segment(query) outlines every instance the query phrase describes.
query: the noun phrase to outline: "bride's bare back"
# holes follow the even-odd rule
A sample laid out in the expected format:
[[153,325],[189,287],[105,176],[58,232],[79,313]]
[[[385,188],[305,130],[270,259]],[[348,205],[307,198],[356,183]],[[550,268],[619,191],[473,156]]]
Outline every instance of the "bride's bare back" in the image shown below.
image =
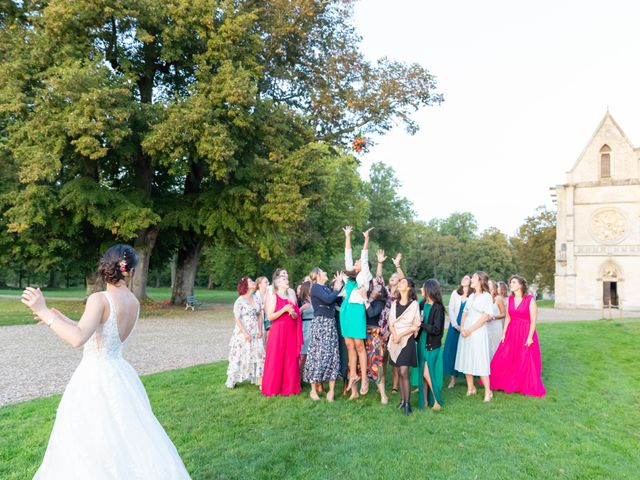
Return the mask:
[[[106,291],[110,295],[114,305],[115,311],[115,317],[120,340],[123,344],[134,329],[139,313],[139,302],[137,299],[126,286],[117,287],[109,285]],[[96,335],[100,336],[102,332],[102,327],[111,315],[111,307],[108,300],[105,295],[98,294],[101,298],[104,310],[102,316],[99,327],[96,331]]]

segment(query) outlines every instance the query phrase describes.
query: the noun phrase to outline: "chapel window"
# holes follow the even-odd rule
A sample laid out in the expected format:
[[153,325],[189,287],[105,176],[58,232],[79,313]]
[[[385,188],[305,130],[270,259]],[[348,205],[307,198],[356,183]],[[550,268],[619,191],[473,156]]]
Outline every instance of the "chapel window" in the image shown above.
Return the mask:
[[600,178],[611,178],[611,150],[609,146],[605,144],[600,150]]

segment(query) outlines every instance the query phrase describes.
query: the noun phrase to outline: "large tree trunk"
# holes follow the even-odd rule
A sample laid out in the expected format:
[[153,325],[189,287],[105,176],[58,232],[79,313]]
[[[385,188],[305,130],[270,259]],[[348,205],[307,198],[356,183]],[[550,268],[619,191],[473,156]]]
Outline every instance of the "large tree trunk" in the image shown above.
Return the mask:
[[147,299],[147,287],[149,272],[149,266],[151,255],[157,239],[158,231],[156,227],[149,227],[138,232],[138,236],[134,244],[134,246],[139,256],[139,262],[136,268],[130,287],[135,296],[140,300]]
[[172,296],[171,301],[173,305],[182,305],[185,303],[187,296],[192,295],[194,287],[198,263],[201,251],[205,241],[201,239],[193,242],[184,242],[183,246],[178,251],[176,262],[176,275],[174,285],[172,291]]
[[58,288],[58,272],[54,270],[51,270],[50,273],[49,277],[48,288]]

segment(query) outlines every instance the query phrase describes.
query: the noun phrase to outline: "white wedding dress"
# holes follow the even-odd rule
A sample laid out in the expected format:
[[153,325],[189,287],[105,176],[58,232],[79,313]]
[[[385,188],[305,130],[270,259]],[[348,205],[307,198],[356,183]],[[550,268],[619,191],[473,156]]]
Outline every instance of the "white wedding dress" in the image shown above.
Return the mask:
[[122,356],[124,343],[120,339],[113,300],[108,292],[103,292],[110,305],[110,314],[103,326],[101,334],[97,332],[85,343],[82,359],[66,388],[59,405],[55,421],[43,462],[34,478],[39,479],[72,480],[186,479],[190,478],[176,449],[153,413],[145,390],[135,370]]

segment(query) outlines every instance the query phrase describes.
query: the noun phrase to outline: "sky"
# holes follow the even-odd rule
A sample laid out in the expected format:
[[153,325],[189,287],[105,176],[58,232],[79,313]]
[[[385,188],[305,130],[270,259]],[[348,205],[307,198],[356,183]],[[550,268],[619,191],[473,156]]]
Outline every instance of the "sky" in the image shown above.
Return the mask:
[[550,187],[566,182],[566,172],[571,168],[608,109],[635,146],[640,145],[640,38],[638,34],[640,3],[632,0],[570,0],[504,1],[361,0],[356,6],[354,23],[362,39],[362,50],[370,61],[384,56],[410,63],[417,62],[437,77],[438,90],[446,99],[440,106],[427,107],[414,115],[421,129],[412,137],[400,126],[381,137],[372,137],[376,144],[362,158],[362,176],[367,176],[371,163],[381,161],[393,166],[403,186],[401,193],[411,201],[419,219],[443,218],[458,210],[474,213],[481,231],[494,226],[510,236],[541,204],[553,209]]

